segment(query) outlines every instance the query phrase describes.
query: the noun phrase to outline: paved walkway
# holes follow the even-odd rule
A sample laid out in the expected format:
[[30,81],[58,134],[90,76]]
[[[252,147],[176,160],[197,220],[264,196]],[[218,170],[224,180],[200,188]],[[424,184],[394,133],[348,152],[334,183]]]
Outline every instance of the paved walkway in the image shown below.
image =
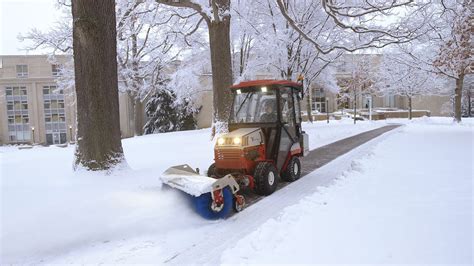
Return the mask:
[[377,137],[383,134],[400,126],[401,125],[389,125],[383,127],[368,131],[343,139],[313,150],[306,157],[302,158],[301,162],[302,168],[301,175],[302,177],[317,169],[335,159],[340,156],[361,145],[372,139]]
[[[301,178],[321,167],[340,156],[365,143],[379,136],[400,126],[398,123],[393,125],[389,125],[368,131],[343,139],[310,151],[308,155],[302,158],[301,163],[302,168],[301,173]],[[260,196],[250,191],[242,191],[246,199],[246,205],[249,206],[259,201],[264,196]],[[289,182],[280,181],[277,190],[278,190],[290,184]]]

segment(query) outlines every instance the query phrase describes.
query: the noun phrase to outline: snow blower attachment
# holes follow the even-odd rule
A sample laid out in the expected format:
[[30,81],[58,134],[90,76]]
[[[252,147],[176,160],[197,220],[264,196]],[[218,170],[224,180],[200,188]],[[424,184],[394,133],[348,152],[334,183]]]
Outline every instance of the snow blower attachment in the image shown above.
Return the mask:
[[233,206],[236,211],[241,211],[245,205],[245,199],[241,193],[251,191],[263,197],[272,194],[277,188],[280,177],[285,181],[292,182],[300,178],[301,172],[301,166],[299,158],[309,153],[308,136],[302,131],[301,122],[300,102],[303,97],[302,84],[284,80],[257,80],[241,83],[230,87],[234,99],[228,125],[229,133],[222,135],[218,138],[214,147],[214,162],[207,171],[207,176],[203,176],[186,164],[169,168],[162,176],[163,183],[183,191],[191,195],[196,209],[203,217],[211,219],[225,218],[229,213]]
[[193,204],[198,213],[205,218],[214,219],[225,218],[229,213],[233,206],[236,211],[242,210],[245,203],[243,196],[236,194],[239,190],[239,186],[233,177],[229,174],[219,179],[212,178],[200,175],[188,165],[180,165],[171,167],[164,172],[161,177],[162,182],[172,187],[191,195]]

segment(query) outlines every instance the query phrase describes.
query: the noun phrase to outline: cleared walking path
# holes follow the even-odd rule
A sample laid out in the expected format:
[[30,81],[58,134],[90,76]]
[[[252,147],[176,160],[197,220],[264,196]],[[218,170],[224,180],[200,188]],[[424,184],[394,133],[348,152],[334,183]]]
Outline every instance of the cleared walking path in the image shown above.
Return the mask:
[[[389,131],[401,126],[398,123],[393,125],[389,125],[368,131],[349,137],[315,149],[310,151],[308,155],[302,158],[301,163],[301,178],[321,167],[340,156],[365,143]],[[265,197],[257,195],[251,191],[245,191],[244,195],[246,199],[246,203],[247,207],[254,204]],[[277,191],[292,183],[280,181]]]
[[394,124],[368,131],[340,140],[319,148],[310,151],[309,155],[303,158],[301,162],[302,168],[301,176],[307,175],[309,173],[317,169],[333,160],[338,157],[363,144],[370,140],[379,136],[402,125],[398,124]]

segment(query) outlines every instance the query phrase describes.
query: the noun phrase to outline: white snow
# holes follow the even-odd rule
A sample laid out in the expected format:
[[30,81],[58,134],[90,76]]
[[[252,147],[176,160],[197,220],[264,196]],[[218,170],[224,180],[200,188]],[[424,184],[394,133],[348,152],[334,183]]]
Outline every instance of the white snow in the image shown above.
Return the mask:
[[[435,126],[423,124],[412,124],[380,143],[368,154],[352,162],[351,169],[340,175],[335,183],[328,188],[320,188],[319,192],[302,199],[296,204],[285,209],[275,217],[268,220],[258,228],[237,242],[235,246],[226,250],[221,257],[223,263],[263,264],[268,263],[369,263],[373,264],[392,263],[420,263],[425,264],[444,263],[449,264],[472,263],[472,208],[473,150],[474,132],[472,127],[453,126],[449,125]],[[317,176],[315,172],[305,178],[313,178]]]
[[[192,209],[183,193],[162,185],[158,177],[170,166],[187,163],[204,171],[212,161],[213,148],[209,130],[202,130],[152,135],[123,140],[126,158],[130,168],[107,175],[96,173],[72,171],[73,148],[38,147],[28,150],[19,150],[14,147],[0,147],[1,187],[0,263],[187,263],[279,263],[283,262],[400,263],[470,263],[472,259],[472,208],[473,120],[467,121],[462,125],[453,125],[450,118],[422,118],[409,123],[402,119],[388,121],[408,123],[406,127],[386,134],[342,156],[307,176],[226,220],[210,221],[200,218]],[[350,120],[304,124],[304,128],[309,134],[312,149],[351,135],[384,125],[388,122],[359,122],[355,127]]]
[[[212,191],[212,187],[216,180],[216,179],[205,176],[194,172],[184,171],[181,169],[175,167],[171,167],[163,173],[160,177],[162,183],[181,190],[193,196],[197,197],[201,195]],[[191,168],[188,165],[184,165],[185,168]]]

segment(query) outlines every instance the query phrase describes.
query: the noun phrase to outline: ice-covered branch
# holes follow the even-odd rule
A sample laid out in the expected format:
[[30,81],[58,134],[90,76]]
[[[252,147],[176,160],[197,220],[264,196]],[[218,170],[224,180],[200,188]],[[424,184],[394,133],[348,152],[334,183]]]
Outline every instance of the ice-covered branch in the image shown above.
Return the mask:
[[[414,4],[413,1],[392,1],[385,4],[372,4],[368,1],[362,2],[366,5],[352,6],[346,5],[335,1],[321,0],[321,6],[324,11],[324,19],[331,18],[332,22],[337,26],[336,31],[340,38],[332,40],[330,43],[320,41],[320,34],[315,35],[302,28],[305,22],[298,20],[290,15],[291,10],[284,0],[277,0],[277,2],[281,15],[288,21],[289,25],[302,36],[305,40],[309,42],[321,53],[327,54],[335,50],[342,50],[348,52],[352,52],[363,49],[372,48],[382,48],[392,44],[402,43],[406,43],[425,34],[427,30],[425,27],[428,21],[423,19],[427,16],[419,16],[425,11],[427,4],[425,3]],[[383,18],[389,18],[395,21],[394,14],[399,17],[397,23],[391,23],[385,22],[385,27],[380,26]],[[409,18],[416,15],[422,19],[415,19]],[[412,12],[407,12],[409,7]],[[407,13],[403,17],[403,12]]]

